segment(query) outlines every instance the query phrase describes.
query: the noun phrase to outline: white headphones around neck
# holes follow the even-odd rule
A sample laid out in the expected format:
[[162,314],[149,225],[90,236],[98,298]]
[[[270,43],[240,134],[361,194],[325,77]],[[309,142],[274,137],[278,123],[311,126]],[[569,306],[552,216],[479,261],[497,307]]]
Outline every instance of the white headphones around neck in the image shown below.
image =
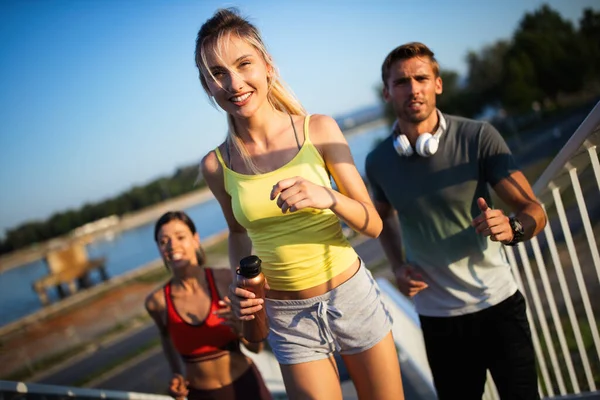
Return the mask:
[[[437,152],[439,145],[439,138],[446,129],[446,122],[441,112],[436,109],[439,121],[438,128],[435,134],[425,133],[420,134],[417,139],[415,149],[411,145],[406,135],[402,134],[396,135],[393,140],[393,144],[396,151],[400,156],[411,156],[416,151],[421,157],[429,157]],[[393,133],[397,130],[398,121],[396,120],[392,128]]]

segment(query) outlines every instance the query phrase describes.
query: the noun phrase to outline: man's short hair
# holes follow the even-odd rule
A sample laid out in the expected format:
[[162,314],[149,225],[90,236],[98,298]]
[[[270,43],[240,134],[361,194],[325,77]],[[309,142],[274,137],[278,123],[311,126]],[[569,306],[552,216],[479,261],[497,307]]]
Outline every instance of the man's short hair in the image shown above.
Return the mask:
[[434,54],[425,44],[418,42],[410,42],[402,45],[396,48],[389,53],[382,64],[382,79],[384,84],[387,88],[387,81],[390,75],[390,71],[391,67],[396,61],[409,59],[426,57],[430,60],[435,76],[439,78],[439,65],[434,56]]

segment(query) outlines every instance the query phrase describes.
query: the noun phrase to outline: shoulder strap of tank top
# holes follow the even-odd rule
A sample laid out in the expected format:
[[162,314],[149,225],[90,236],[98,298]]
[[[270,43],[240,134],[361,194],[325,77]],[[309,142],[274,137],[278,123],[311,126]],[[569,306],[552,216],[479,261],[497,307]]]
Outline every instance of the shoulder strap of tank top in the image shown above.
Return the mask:
[[291,123],[293,130],[296,142],[299,150],[301,149],[301,146],[298,137],[295,125],[291,114],[288,114],[290,118]]
[[171,283],[170,279],[163,287],[163,291],[165,296],[165,299],[167,307],[168,307],[171,302],[170,295],[171,289],[170,285]]
[[305,142],[311,143],[310,139],[309,130],[309,126],[310,114],[309,114],[305,116],[304,125],[304,132]]
[[[230,136],[228,135],[225,140],[225,147],[227,158],[228,163],[229,161],[229,166],[228,166],[233,172],[233,167],[232,163],[230,147]],[[219,151],[218,155],[221,163],[223,167],[227,166],[224,159],[223,158]]]
[[219,147],[215,148],[215,153],[219,162],[224,169],[226,168],[226,166],[223,158],[220,151]]
[[228,135],[225,141],[226,150],[227,154],[227,158],[231,167],[231,161],[230,144],[230,140]]
[[209,285],[212,302],[219,302],[217,301],[221,299],[220,298],[216,285],[213,272],[211,268],[205,268],[205,274],[207,281]]
[[171,316],[177,316],[179,315],[175,312],[171,297],[171,281],[169,280],[164,286],[163,290],[165,299],[166,313],[166,324],[168,327]]

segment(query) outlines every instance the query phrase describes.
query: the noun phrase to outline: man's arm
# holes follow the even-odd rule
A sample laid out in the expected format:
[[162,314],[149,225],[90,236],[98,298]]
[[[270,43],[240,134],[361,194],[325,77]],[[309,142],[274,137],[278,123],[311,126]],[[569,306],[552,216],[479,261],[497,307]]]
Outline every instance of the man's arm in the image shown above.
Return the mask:
[[429,286],[423,281],[421,276],[411,265],[406,262],[406,258],[403,250],[400,227],[396,211],[388,200],[384,190],[378,185],[377,180],[380,161],[372,151],[367,157],[365,165],[365,170],[371,189],[371,197],[376,210],[382,221],[382,229],[378,238],[395,276],[398,289],[406,296],[411,297]]
[[[499,181],[493,188],[496,193],[500,198],[509,208],[522,225],[524,233],[521,241],[529,240],[543,230],[547,222],[546,214],[536,198],[529,183],[524,175],[520,171],[516,171],[509,176]],[[513,242],[514,234],[509,221],[509,217],[505,215],[502,210],[493,210],[487,207],[487,203],[481,198],[477,201],[482,212],[478,217],[473,220],[473,226],[475,226],[478,233],[488,236],[494,241],[499,241],[505,244]]]
[[525,176],[520,171],[516,171],[506,178],[499,181],[493,188],[496,193],[522,223],[524,230],[524,236],[523,240],[528,240],[542,231],[547,223],[546,215],[541,205],[535,196],[531,187]]
[[383,227],[379,237],[379,240],[386,256],[394,271],[405,263],[405,257],[402,246],[400,229],[395,210],[387,203],[375,200],[374,201],[375,207],[383,222]]
[[396,278],[396,282],[399,289],[406,296],[411,297],[429,286],[422,280],[422,276],[414,270],[412,266],[406,262],[402,244],[399,223],[394,209],[388,203],[374,200],[375,207],[381,218],[383,223],[383,227],[379,236],[379,240]]
[[508,218],[502,210],[493,210],[488,207],[486,201],[482,198],[476,199],[482,214],[474,219],[473,224],[478,232],[494,241],[499,241],[505,244],[514,244],[518,241],[527,240],[536,235],[543,229],[546,223],[546,214],[537,200],[529,183],[523,174],[518,168],[509,148],[500,134],[492,125],[485,123],[481,129],[479,155],[484,173],[485,180],[490,184],[496,193],[509,208],[523,227],[523,235],[513,243],[514,234]]

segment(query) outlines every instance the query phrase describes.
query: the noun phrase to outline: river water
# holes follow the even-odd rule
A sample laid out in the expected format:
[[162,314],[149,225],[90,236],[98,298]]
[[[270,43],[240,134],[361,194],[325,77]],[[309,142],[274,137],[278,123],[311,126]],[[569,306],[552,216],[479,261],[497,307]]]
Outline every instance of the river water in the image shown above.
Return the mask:
[[[115,277],[135,269],[158,258],[159,255],[153,239],[153,222],[121,233],[110,240],[102,240],[89,244],[87,248],[90,258],[99,257],[106,257],[106,268],[110,277]],[[20,267],[12,269],[0,275],[0,326],[21,318],[40,309],[41,305],[37,296],[31,287],[35,280],[47,274],[47,267],[42,259]],[[212,198],[208,201],[185,209],[195,223],[201,238],[207,238],[226,229],[226,223],[216,200]],[[387,127],[381,126],[348,137],[348,142],[359,172],[364,176],[364,160],[376,141],[386,136],[388,132]],[[49,290],[49,295],[51,302],[57,300],[58,296],[54,290]],[[98,280],[97,273],[92,273],[93,280]]]

